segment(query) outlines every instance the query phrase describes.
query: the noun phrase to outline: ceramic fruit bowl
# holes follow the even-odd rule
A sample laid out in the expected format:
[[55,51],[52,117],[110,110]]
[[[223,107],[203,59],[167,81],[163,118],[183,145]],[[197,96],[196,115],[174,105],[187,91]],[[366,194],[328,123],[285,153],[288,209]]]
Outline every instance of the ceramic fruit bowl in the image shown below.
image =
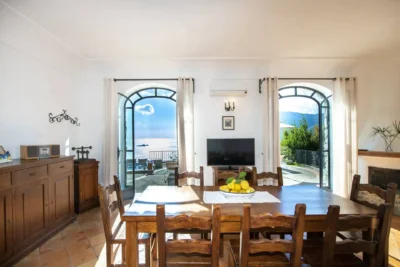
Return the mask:
[[243,193],[231,192],[227,192],[220,190],[220,191],[224,197],[229,198],[236,198],[249,199],[254,196],[255,192],[255,191],[248,193]]

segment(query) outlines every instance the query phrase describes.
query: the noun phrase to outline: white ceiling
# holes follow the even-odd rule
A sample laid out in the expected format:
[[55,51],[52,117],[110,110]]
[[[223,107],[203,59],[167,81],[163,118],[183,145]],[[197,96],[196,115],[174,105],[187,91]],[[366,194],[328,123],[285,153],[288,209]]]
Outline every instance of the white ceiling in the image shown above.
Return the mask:
[[240,0],[222,1],[192,0],[180,1],[162,0],[164,1],[95,0],[3,0],[6,4],[12,7],[45,29],[62,42],[84,58],[94,60],[124,58],[251,58],[324,57],[358,57],[391,46],[400,45],[400,0],[342,0],[330,1],[326,0],[312,1],[297,0],[265,1]]

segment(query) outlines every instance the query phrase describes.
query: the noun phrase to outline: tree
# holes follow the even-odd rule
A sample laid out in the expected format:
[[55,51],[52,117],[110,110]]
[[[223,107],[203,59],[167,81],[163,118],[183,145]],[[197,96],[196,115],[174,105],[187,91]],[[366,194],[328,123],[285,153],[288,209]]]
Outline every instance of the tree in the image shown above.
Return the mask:
[[286,129],[283,134],[283,138],[281,142],[281,152],[286,158],[295,161],[295,153],[297,149],[312,150],[319,150],[319,128],[316,124],[310,131],[308,128],[308,124],[304,116],[303,116],[299,123],[298,127],[295,122],[294,127],[289,130]]

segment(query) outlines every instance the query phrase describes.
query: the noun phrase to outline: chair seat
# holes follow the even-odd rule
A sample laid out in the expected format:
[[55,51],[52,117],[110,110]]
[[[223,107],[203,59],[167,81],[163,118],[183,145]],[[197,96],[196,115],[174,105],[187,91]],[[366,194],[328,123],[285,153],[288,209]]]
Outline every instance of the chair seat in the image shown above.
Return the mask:
[[[249,260],[249,266],[269,266],[272,264],[276,264],[276,265],[280,264],[285,265],[283,264],[288,264],[290,261],[285,255],[284,253],[262,253],[258,254],[250,255]],[[232,254],[235,266],[239,266],[240,252],[240,240],[231,240],[229,241],[230,247],[230,251]]]
[[[126,243],[126,223],[124,222],[120,222],[118,226],[114,229],[114,232],[112,237],[112,241],[119,244]],[[151,236],[151,234],[147,233],[139,233],[138,235],[139,243],[142,244],[148,240]]]
[[[366,267],[369,266],[365,263],[359,258],[353,254],[349,254],[345,255],[341,254],[343,255],[335,255],[334,258],[332,267]],[[322,253],[305,253],[303,256],[306,263],[310,264],[313,267],[318,267],[322,266]]]

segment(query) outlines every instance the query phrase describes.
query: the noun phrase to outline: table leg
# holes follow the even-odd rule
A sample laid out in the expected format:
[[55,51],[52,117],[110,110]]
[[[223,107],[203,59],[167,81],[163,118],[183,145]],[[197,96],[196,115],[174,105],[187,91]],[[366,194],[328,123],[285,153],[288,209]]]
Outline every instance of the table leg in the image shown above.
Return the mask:
[[138,243],[138,239],[137,226],[136,222],[126,222],[126,253],[127,267],[137,267],[139,266]]

